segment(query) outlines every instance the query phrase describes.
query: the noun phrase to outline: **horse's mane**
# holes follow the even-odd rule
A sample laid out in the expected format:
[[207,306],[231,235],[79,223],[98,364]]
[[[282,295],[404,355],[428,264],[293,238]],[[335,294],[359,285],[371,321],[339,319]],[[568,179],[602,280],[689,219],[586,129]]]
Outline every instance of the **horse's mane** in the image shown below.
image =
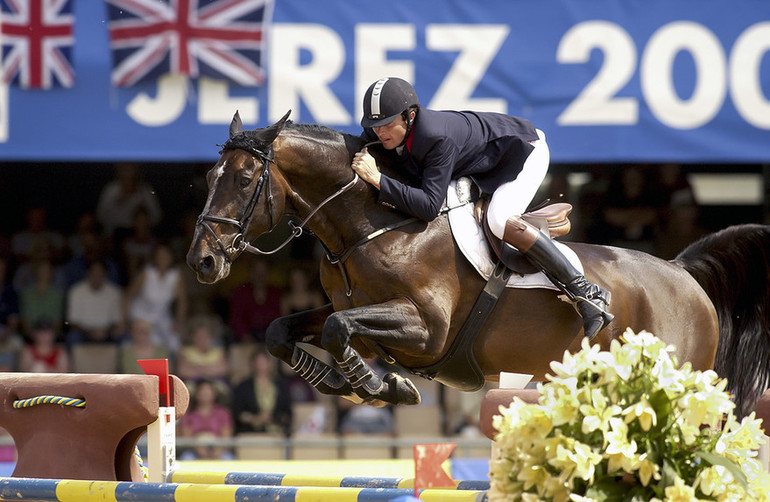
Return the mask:
[[342,132],[326,126],[316,124],[298,123],[288,120],[283,128],[287,130],[292,130],[304,136],[321,141],[339,142],[341,141],[348,145],[355,143],[361,143],[360,137],[354,135]]

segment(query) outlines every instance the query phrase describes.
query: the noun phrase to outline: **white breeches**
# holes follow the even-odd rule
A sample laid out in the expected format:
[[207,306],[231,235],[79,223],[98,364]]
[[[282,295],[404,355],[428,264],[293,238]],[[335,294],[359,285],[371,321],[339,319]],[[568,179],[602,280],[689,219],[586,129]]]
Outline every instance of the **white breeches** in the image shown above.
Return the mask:
[[521,171],[515,180],[502,184],[493,194],[488,208],[487,219],[490,229],[495,236],[502,239],[506,223],[510,216],[522,214],[532,201],[545,177],[549,166],[550,153],[543,131],[536,129],[539,139],[531,143],[535,147],[526,160]]

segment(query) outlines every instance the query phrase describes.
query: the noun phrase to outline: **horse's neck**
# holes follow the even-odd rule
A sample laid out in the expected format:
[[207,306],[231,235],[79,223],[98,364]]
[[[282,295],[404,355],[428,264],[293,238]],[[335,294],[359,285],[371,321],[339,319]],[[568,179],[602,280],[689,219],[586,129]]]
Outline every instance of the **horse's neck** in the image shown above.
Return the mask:
[[[349,155],[343,144],[338,146],[339,150],[318,155],[318,151],[304,145],[307,151],[301,151],[297,158],[302,159],[302,163],[298,163],[284,170],[284,175],[290,188],[288,212],[304,221],[308,216],[307,227],[331,250],[335,252],[345,249],[376,229],[382,220],[384,211],[376,202],[376,195],[373,188],[360,179],[351,187],[335,196],[324,205],[325,200],[347,185],[355,175],[350,166]],[[328,163],[324,164],[316,159],[322,158]]]

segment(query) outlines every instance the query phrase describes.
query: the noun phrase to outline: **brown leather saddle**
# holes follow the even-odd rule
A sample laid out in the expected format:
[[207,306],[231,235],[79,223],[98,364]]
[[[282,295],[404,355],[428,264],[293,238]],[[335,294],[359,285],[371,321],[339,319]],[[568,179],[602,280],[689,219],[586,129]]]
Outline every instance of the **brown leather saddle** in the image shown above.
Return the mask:
[[[572,205],[564,202],[550,204],[546,202],[546,204],[521,215],[522,219],[541,230],[547,236],[553,238],[565,235],[571,230],[571,223],[568,217],[572,210]],[[482,226],[490,248],[497,259],[501,260],[503,242],[492,233],[487,224],[486,215],[490,199],[485,197],[476,201],[474,211],[477,222]],[[506,265],[515,272],[522,275],[539,272],[541,270],[530,262],[522,253],[515,251],[517,258],[511,261],[510,248],[506,260]]]

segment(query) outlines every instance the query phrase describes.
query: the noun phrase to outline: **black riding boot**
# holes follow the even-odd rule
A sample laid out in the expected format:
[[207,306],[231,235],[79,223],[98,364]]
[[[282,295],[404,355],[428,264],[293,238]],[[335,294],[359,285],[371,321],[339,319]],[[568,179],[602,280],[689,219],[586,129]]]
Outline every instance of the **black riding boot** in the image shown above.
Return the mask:
[[513,245],[523,254],[541,268],[548,277],[568,296],[583,319],[584,335],[591,339],[615,317],[606,310],[611,301],[611,293],[597,285],[590,282],[576,269],[556,246],[550,238],[537,229],[517,217],[509,219],[505,234],[504,245]]

